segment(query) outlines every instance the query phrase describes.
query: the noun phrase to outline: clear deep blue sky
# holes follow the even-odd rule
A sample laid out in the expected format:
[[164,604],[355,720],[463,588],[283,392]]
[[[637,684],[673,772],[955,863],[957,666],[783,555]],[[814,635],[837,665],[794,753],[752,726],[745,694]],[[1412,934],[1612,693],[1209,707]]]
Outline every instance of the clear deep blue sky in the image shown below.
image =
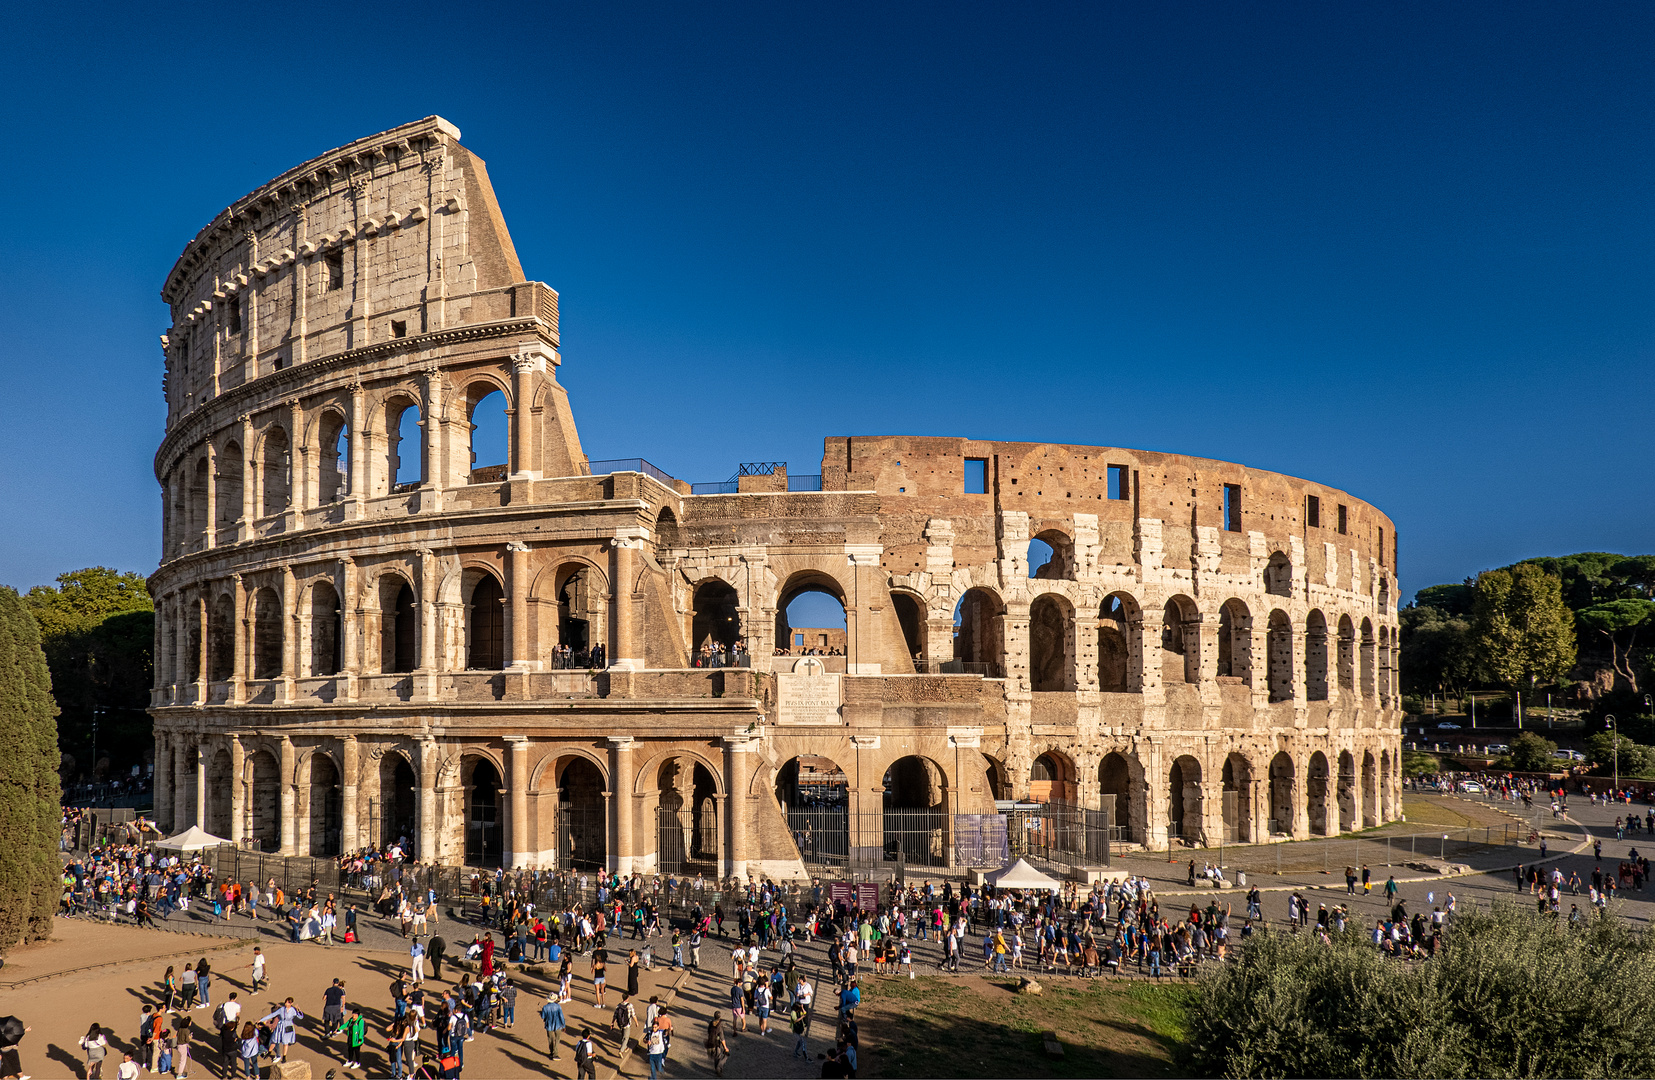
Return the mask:
[[0,582],[26,587],[88,563],[150,572],[159,550],[159,504],[151,459],[162,429],[159,285],[185,242],[224,205],[287,168],[345,142],[435,112],[452,120],[487,163],[526,272],[561,292],[566,385],[591,457],[644,456],[686,480],[723,480],[739,461],[787,459],[795,472],[816,472],[824,434],[916,433],[1111,445],[1207,455],[1335,484],[1384,508],[1398,523],[1404,593],[1536,553],[1655,550],[1652,181],[1655,176],[1655,5],[1641,4],[817,5],[511,8],[447,3],[298,11],[240,6],[13,9],[0,48],[8,201],[0,242]]

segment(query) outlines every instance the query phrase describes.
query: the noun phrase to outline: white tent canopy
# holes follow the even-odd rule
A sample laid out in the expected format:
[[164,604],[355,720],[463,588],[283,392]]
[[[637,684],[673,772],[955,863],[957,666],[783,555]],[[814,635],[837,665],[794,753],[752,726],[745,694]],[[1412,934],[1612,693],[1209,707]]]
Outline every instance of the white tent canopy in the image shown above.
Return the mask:
[[1061,882],[1039,871],[1023,859],[1019,858],[1009,866],[986,876],[986,881],[998,889],[1021,889],[1056,890],[1061,887]]
[[198,826],[191,827],[172,837],[157,841],[152,846],[157,849],[185,852],[195,851],[229,844],[229,841],[216,837],[206,832]]

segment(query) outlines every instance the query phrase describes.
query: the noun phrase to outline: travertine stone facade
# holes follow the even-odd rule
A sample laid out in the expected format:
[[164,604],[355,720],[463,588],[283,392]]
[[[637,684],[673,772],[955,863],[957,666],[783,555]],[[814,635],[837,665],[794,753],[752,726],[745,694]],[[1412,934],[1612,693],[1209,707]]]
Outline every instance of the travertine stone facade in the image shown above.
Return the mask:
[[[826,439],[819,480],[773,469],[704,495],[642,463],[589,463],[561,385],[556,293],[524,278],[482,162],[436,116],[344,146],[281,176],[224,211],[188,245],[162,290],[174,318],[166,338],[168,429],[155,462],[165,506],[162,567],[155,573],[157,810],[169,828],[193,824],[265,850],[321,855],[407,836],[423,859],[551,866],[583,861],[627,870],[698,865],[723,874],[802,872],[784,801],[837,764],[846,788],[845,855],[879,859],[897,806],[933,816],[932,861],[954,862],[954,815],[993,813],[995,799],[1053,800],[1112,810],[1127,842],[1235,842],[1356,829],[1396,817],[1399,776],[1394,527],[1378,510],[1333,488],[1223,462],[1111,448],[900,437]],[[842,657],[785,658],[787,603],[805,590],[829,592],[846,607]],[[503,397],[509,436],[505,462],[476,461],[472,436],[479,409]],[[691,667],[703,642],[746,642],[751,667]],[[559,646],[605,652],[602,669],[564,667]],[[1052,557],[1030,574],[1033,540]]]

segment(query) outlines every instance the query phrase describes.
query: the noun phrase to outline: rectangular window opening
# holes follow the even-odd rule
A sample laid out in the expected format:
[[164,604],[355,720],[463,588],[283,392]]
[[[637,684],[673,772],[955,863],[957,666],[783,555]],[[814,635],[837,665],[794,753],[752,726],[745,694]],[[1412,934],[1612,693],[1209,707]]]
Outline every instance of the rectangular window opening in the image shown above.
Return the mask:
[[1225,531],[1242,532],[1241,517],[1241,495],[1240,484],[1225,484],[1223,501],[1224,527]]
[[396,320],[391,321],[391,329],[393,338],[405,338],[407,335],[407,325],[406,321]]
[[1129,467],[1122,465],[1108,465],[1108,486],[1107,497],[1112,500],[1129,500],[1131,496],[1131,487],[1129,471]]
[[1319,513],[1319,497],[1314,495],[1307,496],[1307,512],[1306,516],[1307,526],[1311,528],[1320,528]]
[[232,334],[239,334],[243,331],[241,307],[239,298],[233,297],[226,301],[227,313],[228,332]]
[[1382,527],[1378,527],[1378,557],[1379,565],[1386,566],[1385,532]]
[[336,291],[344,288],[343,251],[335,251],[327,254],[325,259],[328,278],[328,291]]
[[973,494],[987,494],[987,459],[979,458],[965,458],[964,463],[964,493]]
[[1341,503],[1337,508],[1337,533],[1344,536],[1347,532],[1347,507]]

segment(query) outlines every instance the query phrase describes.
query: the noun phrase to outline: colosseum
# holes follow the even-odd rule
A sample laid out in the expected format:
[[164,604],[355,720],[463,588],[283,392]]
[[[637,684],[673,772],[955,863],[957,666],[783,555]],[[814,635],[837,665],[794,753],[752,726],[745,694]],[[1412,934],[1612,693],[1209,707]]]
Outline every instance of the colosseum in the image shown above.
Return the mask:
[[[1394,526],[1379,510],[1334,488],[1226,462],[1117,448],[902,436],[826,436],[817,475],[749,462],[724,483],[688,484],[639,459],[588,460],[563,386],[557,292],[524,276],[485,168],[446,120],[434,116],[341,147],[283,174],[221,212],[185,248],[164,284],[167,429],[154,463],[164,496],[163,556],[150,584],[158,612],[154,701],[157,814],[169,829],[196,824],[241,846],[313,856],[401,841],[422,861],[775,877],[901,862],[962,870],[1027,850],[1076,869],[1107,862],[1109,847],[1263,842],[1361,829],[1397,817],[1400,762]],[[843,628],[793,627],[788,608],[807,592],[843,607]]]

